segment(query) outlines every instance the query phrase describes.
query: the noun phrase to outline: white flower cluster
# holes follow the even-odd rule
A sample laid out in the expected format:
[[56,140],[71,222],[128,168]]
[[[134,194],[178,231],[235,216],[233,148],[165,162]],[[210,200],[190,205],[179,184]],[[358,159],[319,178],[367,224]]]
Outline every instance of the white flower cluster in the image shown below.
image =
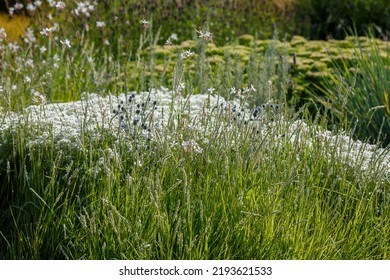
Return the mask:
[[99,129],[111,130],[113,134],[117,133],[121,126],[114,112],[118,105],[126,103],[129,94],[135,94],[135,102],[141,104],[147,97],[156,101],[156,109],[153,113],[154,121],[154,125],[153,129],[159,129],[163,127],[168,123],[170,113],[177,114],[182,110],[186,110],[194,115],[200,114],[204,109],[206,103],[217,104],[224,98],[210,96],[206,94],[192,96],[188,99],[178,96],[173,97],[173,93],[163,87],[161,90],[156,90],[139,94],[132,93],[122,94],[117,97],[113,96],[101,97],[96,94],[86,94],[81,101],[74,102],[45,104],[45,100],[41,100],[41,95],[38,91],[33,93],[35,100],[41,105],[35,105],[27,107],[21,114],[9,113],[5,116],[0,115],[0,119],[4,120],[0,125],[0,133],[12,127],[13,129],[18,125],[27,124],[42,128],[42,131],[35,133],[33,138],[28,140],[30,144],[43,143],[47,141],[51,141],[52,137],[59,143],[71,143],[77,146],[80,142],[80,136],[83,132],[94,133],[98,134]]
[[[205,143],[213,133],[222,133],[236,128],[244,122],[252,125],[258,131],[257,140],[262,141],[268,137],[264,143],[271,143],[275,141],[290,141],[294,146],[298,145],[310,150],[322,148],[327,151],[323,154],[332,161],[336,157],[346,164],[351,166],[358,171],[381,170],[390,177],[390,151],[375,146],[356,141],[347,136],[340,134],[335,135],[328,131],[310,127],[303,121],[288,122],[280,119],[279,123],[275,121],[263,123],[261,118],[254,118],[254,113],[259,114],[260,107],[251,112],[246,104],[241,104],[239,100],[227,101],[222,97],[210,94],[215,90],[209,90],[209,94],[200,94],[184,97],[164,88],[148,92],[138,93],[133,92],[116,96],[101,97],[96,94],[85,94],[81,101],[64,103],[45,104],[44,100],[38,100],[40,105],[27,107],[21,114],[14,113],[0,114],[0,136],[10,129],[16,131],[19,126],[28,125],[30,134],[26,140],[28,145],[39,145],[54,142],[61,148],[64,144],[77,149],[82,149],[82,135],[87,132],[90,137],[101,137],[101,131],[108,132],[115,136],[122,131],[127,133],[133,125],[144,127],[142,116],[153,116],[153,121],[147,124],[146,134],[152,138],[160,136],[168,129],[168,122],[176,128],[179,119],[185,124],[190,131],[195,130],[201,132],[195,135],[203,135],[204,139],[183,139],[178,146],[185,151],[194,154],[200,154],[204,151],[199,143]],[[120,113],[125,112],[130,105],[134,106],[126,121],[129,126],[123,126],[125,119]],[[152,109],[146,107],[147,100],[151,100],[149,104],[153,104]],[[40,98],[40,92],[33,92],[36,99]],[[173,136],[171,141],[176,141]],[[165,139],[171,139],[169,135]]]
[[[336,157],[342,162],[356,170],[356,172],[364,171],[368,171],[373,168],[390,176],[390,150],[381,148],[378,146],[362,142],[359,140],[354,140],[349,136],[345,135],[342,133],[335,134],[329,131],[317,128],[317,129],[310,127],[303,121],[294,121],[289,127],[288,133],[286,135],[290,140],[293,145],[298,145],[304,147],[308,147],[310,151],[314,151],[314,149],[322,148],[323,154],[324,157],[331,161]],[[308,137],[313,134],[313,130],[315,130],[314,136]]]
[[78,16],[84,15],[85,17],[90,18],[91,16],[91,12],[93,12],[94,11],[96,6],[97,6],[97,2],[96,1],[92,2],[88,1],[80,1],[82,2],[77,2],[77,8],[72,11]]
[[7,37],[7,34],[4,28],[2,27],[0,27],[0,42],[4,39],[8,38]]

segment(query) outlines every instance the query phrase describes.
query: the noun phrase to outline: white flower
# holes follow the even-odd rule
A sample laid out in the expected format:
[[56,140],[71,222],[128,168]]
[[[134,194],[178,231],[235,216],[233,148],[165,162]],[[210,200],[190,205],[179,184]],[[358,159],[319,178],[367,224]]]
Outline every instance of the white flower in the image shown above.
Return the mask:
[[184,83],[180,83],[180,84],[176,86],[175,91],[176,93],[180,93],[184,88],[185,90],[185,84]]
[[56,7],[58,10],[62,10],[65,9],[66,5],[64,2],[60,1],[56,3]]
[[18,44],[16,43],[10,43],[9,42],[8,47],[13,53],[16,53],[19,49],[20,48]]
[[49,36],[47,37],[51,36],[52,33],[57,30],[57,26],[56,25],[50,28],[45,28],[40,31],[40,34],[44,36]]
[[25,63],[26,65],[32,68],[34,68],[34,63],[32,59],[28,59]]
[[24,81],[28,83],[31,82],[31,78],[29,76],[25,76],[24,80],[26,80]]
[[17,91],[17,86],[16,85],[12,85],[11,89],[15,91],[16,89]]
[[3,86],[0,86],[0,93],[3,92]]
[[71,48],[70,41],[67,39],[63,40],[65,41],[60,40],[60,41],[64,48],[65,47],[66,47],[70,49]]
[[44,104],[46,103],[46,99],[45,96],[43,96],[40,92],[36,91],[34,92],[33,93],[33,102],[36,103]]
[[46,52],[47,50],[48,49],[44,46],[40,47],[40,53],[42,54]]
[[181,55],[181,59],[185,59],[190,58],[194,55],[195,55],[195,53],[189,50],[182,52]]
[[184,151],[193,153],[200,154],[204,151],[203,150],[195,140],[192,140],[188,141],[184,141],[181,146],[184,150]]
[[144,19],[139,22],[143,25],[144,30],[145,29],[149,26],[149,21],[148,21]]
[[47,0],[48,3],[50,7],[54,7],[56,4],[57,3],[53,0]]
[[209,87],[207,91],[209,92],[209,94],[213,94],[213,93],[215,90],[215,88],[211,87],[210,89]]
[[96,4],[98,3],[94,2],[92,4],[88,1],[83,1],[85,2],[78,2],[77,4],[77,8],[73,10],[73,13],[77,15],[78,16],[83,15],[87,17],[88,18],[90,18],[91,15],[90,12],[94,11],[95,7]]
[[36,0],[35,2],[34,0],[34,4],[36,7],[40,7],[42,5],[42,1],[38,0]]
[[27,10],[31,12],[35,11],[36,10],[36,6],[34,4],[30,3],[28,3],[26,7]]
[[24,5],[21,3],[16,3],[14,6],[14,7],[16,10],[20,10],[23,9]]
[[243,91],[244,94],[252,92],[256,92],[256,90],[252,84],[251,84],[249,88],[247,87],[244,88]]
[[26,43],[32,43],[36,42],[36,38],[33,31],[31,27],[28,27],[25,32],[25,39],[24,39]]
[[101,21],[97,21],[96,24],[97,27],[102,28],[106,27],[106,26],[105,22]]
[[56,54],[53,56],[53,60],[57,62],[61,61],[60,60],[60,58],[58,54]]
[[199,34],[199,38],[202,38],[207,41],[212,41],[213,39],[213,34],[208,31],[203,31],[201,30],[196,32],[200,33]]
[[7,33],[6,33],[4,28],[2,27],[0,27],[0,42],[2,39],[6,39],[7,37]]

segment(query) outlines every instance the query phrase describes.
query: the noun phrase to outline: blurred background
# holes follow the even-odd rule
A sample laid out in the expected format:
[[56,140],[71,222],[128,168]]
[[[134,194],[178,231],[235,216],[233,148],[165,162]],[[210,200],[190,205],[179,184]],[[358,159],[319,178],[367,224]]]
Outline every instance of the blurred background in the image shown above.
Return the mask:
[[[89,16],[83,18],[79,15],[84,24],[98,20],[104,21],[112,33],[118,33],[129,39],[133,38],[138,41],[140,31],[138,22],[143,19],[152,20],[154,26],[161,27],[160,33],[162,40],[175,32],[179,39],[191,38],[195,26],[199,28],[208,20],[219,44],[223,44],[230,41],[243,34],[249,34],[256,35],[260,39],[271,38],[276,26],[281,36],[301,35],[308,39],[343,39],[350,30],[354,30],[361,35],[365,33],[368,27],[374,27],[377,36],[385,39],[389,36],[390,24],[390,0],[348,0],[344,1],[334,0],[323,1],[319,0],[177,0],[131,0],[127,1],[113,0],[87,1],[65,0],[67,6],[74,7],[82,5],[95,7]],[[1,0],[0,5],[1,12],[0,26],[4,26],[10,38],[15,39],[23,32],[25,26],[32,22],[42,24],[45,20],[50,21],[50,17],[37,17],[38,11],[47,15],[55,16],[51,9],[56,2],[52,0],[35,1],[29,0]],[[78,21],[72,21],[75,25]]]

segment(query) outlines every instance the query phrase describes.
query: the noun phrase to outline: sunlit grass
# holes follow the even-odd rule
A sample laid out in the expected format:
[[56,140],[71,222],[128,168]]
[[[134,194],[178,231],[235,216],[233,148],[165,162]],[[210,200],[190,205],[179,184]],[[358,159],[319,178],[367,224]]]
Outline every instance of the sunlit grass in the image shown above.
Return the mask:
[[[286,94],[289,81],[288,52],[273,40],[269,40],[264,52],[245,46],[250,56],[250,63],[244,64],[235,44],[221,51],[214,44],[218,37],[207,23],[193,31],[195,37],[182,39],[170,46],[174,55],[160,56],[168,47],[158,46],[158,31],[148,19],[135,22],[142,31],[137,50],[132,52],[120,34],[111,37],[109,26],[75,15],[76,6],[69,5],[68,10],[51,7],[58,15],[58,31],[54,24],[33,25],[18,48],[10,47],[3,41],[0,84],[0,258],[7,259],[388,259],[390,249],[390,197],[389,150],[353,140],[347,125],[325,130],[333,125],[325,116],[310,116],[305,107],[296,112],[287,105]],[[95,20],[103,20],[104,12],[97,6],[91,16]],[[101,44],[96,44],[96,34],[104,34]],[[67,25],[60,21],[69,16],[73,21]],[[163,60],[164,64],[156,64],[157,59]]]

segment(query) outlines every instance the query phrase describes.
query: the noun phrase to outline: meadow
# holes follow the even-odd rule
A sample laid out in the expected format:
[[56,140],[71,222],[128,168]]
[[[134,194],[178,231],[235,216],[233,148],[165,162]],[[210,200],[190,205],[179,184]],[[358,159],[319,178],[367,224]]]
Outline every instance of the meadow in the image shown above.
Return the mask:
[[[313,41],[300,36],[282,36],[273,24],[257,34],[233,34],[228,26],[223,32],[210,14],[203,16],[200,1],[192,24],[183,23],[177,35],[171,25],[140,12],[133,17],[124,10],[138,1],[128,1],[128,7],[119,1],[108,2],[76,1],[35,1],[29,5],[14,6],[15,16],[26,14],[30,16],[25,32],[15,41],[8,36],[10,28],[0,30],[0,259],[250,259],[389,259],[390,247],[390,105],[388,94],[390,90],[389,44],[368,31],[364,37],[357,33],[342,40]],[[271,14],[264,13],[260,20],[268,21]],[[130,35],[126,28],[138,31]]]

